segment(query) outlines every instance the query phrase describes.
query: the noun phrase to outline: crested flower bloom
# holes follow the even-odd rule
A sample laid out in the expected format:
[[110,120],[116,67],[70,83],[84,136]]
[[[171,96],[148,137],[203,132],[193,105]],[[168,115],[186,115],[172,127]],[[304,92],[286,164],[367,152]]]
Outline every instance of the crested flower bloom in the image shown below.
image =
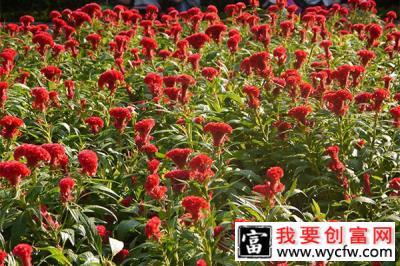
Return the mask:
[[[160,163],[161,162],[156,159],[153,159],[147,162],[147,168],[150,173],[153,174],[157,173]],[[146,146],[151,146],[151,145],[155,147],[154,145],[151,144],[147,145],[141,148],[146,149]]]
[[118,82],[124,82],[124,75],[119,71],[112,69],[107,71],[106,71],[100,75],[98,82],[98,85],[100,89],[103,89],[104,86],[108,86],[107,87],[110,91],[110,95],[114,94],[117,88],[118,84]]
[[370,176],[368,173],[364,173],[363,176],[363,193],[364,193],[368,196],[372,195],[371,194],[371,191]]
[[224,24],[222,23],[219,23],[211,25],[206,29],[205,33],[212,39],[217,43],[219,43],[222,41],[223,33],[226,32],[227,28],[228,27]]
[[58,67],[54,66],[49,66],[42,68],[40,71],[47,79],[54,82],[58,82],[58,81],[60,78],[62,71]]
[[72,100],[75,94],[75,82],[72,80],[65,80],[64,83],[64,85],[67,90],[67,91],[66,95],[68,99]]
[[13,255],[19,258],[19,259],[22,263],[23,266],[32,266],[32,260],[31,255],[33,250],[31,245],[23,243],[20,243],[13,248]]
[[103,127],[104,127],[104,123],[102,119],[100,117],[96,116],[92,116],[86,119],[85,118],[85,123],[89,125],[91,129],[92,134],[98,134]]
[[7,98],[8,83],[6,82],[1,82],[0,80],[0,108],[3,109],[4,109]]
[[390,94],[388,90],[380,88],[377,88],[372,95],[373,103],[374,104],[370,107],[376,112],[380,112],[381,111],[384,100],[388,99],[390,96]]
[[204,217],[204,212],[210,209],[210,206],[208,202],[204,199],[200,197],[196,196],[188,196],[184,198],[183,197],[182,204],[183,208],[184,206],[185,212],[189,214],[191,219],[195,222]]
[[104,243],[108,241],[109,237],[109,233],[105,226],[103,225],[97,225],[96,227],[97,233],[101,238],[103,242]]
[[142,48],[142,53],[146,58],[151,60],[154,57],[155,53],[155,49],[159,48],[157,43],[154,39],[147,37],[142,37],[144,38],[140,41],[140,45],[144,48]]
[[393,125],[397,128],[399,128],[400,126],[400,106],[396,106],[398,107],[394,107],[390,109],[390,112],[393,118]]
[[365,49],[358,51],[357,54],[360,58],[361,62],[364,67],[368,65],[376,56],[375,52]]
[[372,24],[367,25],[366,29],[368,32],[368,46],[376,46],[379,44],[378,40],[382,34],[383,33],[383,29],[382,28],[379,24],[374,23],[370,23]]
[[340,89],[342,90],[326,92],[323,98],[327,103],[327,105],[328,109],[336,114],[336,115],[341,116],[345,115],[347,112],[349,107],[347,103],[347,102],[352,100],[353,98],[351,92],[346,89]]
[[260,104],[260,98],[259,100],[260,94],[260,89],[255,86],[247,85],[245,87],[244,85],[243,92],[247,95],[248,99],[248,103],[249,107],[254,108],[258,108]]
[[158,200],[164,199],[167,191],[167,187],[165,186],[160,186],[160,178],[158,174],[155,173],[148,176],[144,185],[145,190],[147,195],[151,196],[153,199]]
[[186,37],[186,39],[190,45],[191,46],[195,49],[200,49],[208,42],[210,42],[210,38],[207,34],[203,33],[196,33]]
[[113,117],[114,121],[113,123],[114,123],[115,128],[117,128],[120,133],[123,133],[127,125],[132,118],[132,113],[130,109],[128,108],[118,107],[114,107],[116,108],[111,108],[109,112],[110,116]]
[[162,91],[163,77],[162,78],[159,74],[153,73],[148,73],[144,79],[144,82],[154,98],[156,97],[160,97],[162,95]]
[[148,143],[150,140],[150,135],[149,137],[150,132],[153,128],[155,125],[155,120],[150,118],[151,119],[144,119],[135,123],[134,128],[135,126],[135,130],[137,133],[137,137],[139,141],[139,139],[141,140],[136,143],[143,143],[144,145]]
[[37,51],[43,56],[44,56],[48,49],[49,46],[50,48],[54,46],[54,42],[53,38],[49,33],[45,32],[39,32],[33,36],[32,41],[33,43],[38,45],[37,47]]
[[56,143],[51,143],[49,144],[42,144],[41,147],[47,151],[50,155],[51,157],[50,161],[50,165],[54,167],[61,167],[62,169],[66,169],[66,167],[69,161],[69,159],[65,151],[65,149],[63,145]]
[[0,126],[2,127],[1,134],[4,138],[10,139],[20,135],[20,133],[19,128],[23,126],[24,125],[24,121],[23,120],[19,118],[14,116],[6,115],[0,121]]
[[296,50],[295,52],[296,62],[294,64],[294,68],[297,69],[301,68],[301,67],[304,63],[306,60],[308,55],[306,51],[302,50]]
[[30,144],[23,144],[19,146],[14,150],[14,158],[19,161],[22,157],[26,157],[27,165],[31,167],[35,167],[42,161],[46,163],[51,161],[51,156],[47,150],[38,145]]
[[278,63],[278,65],[283,65],[286,61],[287,57],[286,50],[287,49],[282,46],[279,46],[273,50],[273,54],[276,59]]
[[46,89],[47,88],[40,87],[36,87],[31,90],[31,94],[34,98],[33,102],[32,103],[32,108],[38,110],[42,112],[46,111],[47,108],[49,103],[50,98],[49,93]]
[[147,221],[145,228],[145,232],[144,232],[147,239],[153,239],[158,241],[161,239],[162,235],[161,231],[160,230],[161,220],[156,216],[153,217]]
[[72,191],[75,185],[75,180],[69,177],[64,177],[66,178],[62,178],[59,182],[60,194],[60,199],[63,203],[73,200]]
[[92,50],[97,50],[98,46],[99,42],[100,44],[101,39],[101,35],[94,33],[90,34],[89,33],[86,37],[86,40],[91,43]]
[[227,134],[231,134],[232,132],[232,127],[229,125],[223,122],[210,122],[204,126],[204,132],[210,132],[213,138],[213,145],[217,147],[221,146],[227,138]]
[[328,168],[334,172],[341,175],[344,171],[345,170],[345,166],[339,159],[339,154],[340,148],[337,146],[331,146],[327,148],[326,149],[326,153],[331,157],[331,161],[328,165]]
[[177,168],[182,169],[184,168],[187,162],[187,160],[189,156],[193,151],[192,149],[186,148],[176,148],[169,151],[165,154],[165,157],[173,161],[177,167]]
[[82,173],[86,174],[89,176],[95,176],[97,171],[98,162],[98,158],[96,153],[94,151],[88,150],[82,150],[78,155],[78,160],[80,164],[82,171]]
[[0,249],[0,266],[5,266],[5,259],[7,258],[8,254],[4,251]]
[[294,118],[299,122],[304,125],[309,125],[309,121],[305,118],[313,111],[312,108],[310,106],[302,105],[301,106],[295,107],[290,110],[289,110],[288,114],[290,117]]
[[198,154],[190,160],[189,164],[191,171],[191,177],[202,183],[214,175],[214,173],[211,169],[211,168],[213,161],[211,158],[204,154]]
[[270,208],[271,207],[273,207],[275,203],[275,195],[278,193],[282,192],[285,188],[285,187],[280,181],[283,176],[284,176],[284,172],[282,168],[280,167],[274,166],[276,167],[271,167],[267,170],[266,174],[269,180],[269,181],[264,182],[266,183],[260,185],[256,185],[253,187],[253,191],[260,194],[264,196],[266,200],[268,200]]
[[12,186],[17,186],[22,178],[30,176],[31,172],[28,167],[24,164],[17,161],[7,161],[5,162],[0,162],[0,176],[5,177],[9,182]]
[[165,174],[165,178],[168,178],[172,180],[172,182],[173,190],[176,192],[181,192],[185,190],[186,186],[184,182],[181,181],[185,181],[191,179],[191,174],[189,170],[176,169],[168,172]]
[[203,76],[210,81],[211,81],[216,77],[219,75],[219,70],[215,69],[217,68],[209,67],[204,67],[201,72],[202,76]]
[[394,192],[391,194],[394,196],[400,196],[400,177],[396,177],[392,179],[389,182],[389,188],[393,190]]

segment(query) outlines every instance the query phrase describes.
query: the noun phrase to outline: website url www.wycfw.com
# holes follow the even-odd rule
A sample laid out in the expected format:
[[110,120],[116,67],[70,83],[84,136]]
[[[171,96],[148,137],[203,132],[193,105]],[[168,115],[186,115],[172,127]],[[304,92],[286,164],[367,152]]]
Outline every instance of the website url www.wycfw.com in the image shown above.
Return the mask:
[[346,244],[343,248],[327,249],[328,248],[314,249],[278,249],[276,250],[279,257],[290,257],[295,258],[293,257],[323,258],[329,261],[339,258],[374,258],[390,257],[393,255],[391,249],[380,248],[372,248],[358,249],[348,248]]

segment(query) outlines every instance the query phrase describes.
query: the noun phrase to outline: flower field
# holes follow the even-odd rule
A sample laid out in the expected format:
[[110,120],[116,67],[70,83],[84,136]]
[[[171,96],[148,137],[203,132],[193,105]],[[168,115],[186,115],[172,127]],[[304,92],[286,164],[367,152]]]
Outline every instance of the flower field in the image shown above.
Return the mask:
[[[258,9],[256,0],[248,8],[242,3],[227,6],[221,13],[213,6],[181,12],[171,9],[162,15],[155,6],[148,6],[145,14],[119,6],[104,10],[97,4],[88,4],[77,10],[51,11],[52,24],[39,24],[29,15],[21,17],[19,23],[0,23],[0,126],[1,130],[0,161],[0,265],[312,265],[327,265],[323,262],[295,263],[239,263],[234,260],[234,223],[240,221],[389,221],[400,222],[400,84],[400,27],[393,22],[398,18],[395,12],[388,12],[384,18],[377,17],[374,1],[349,0],[348,6],[334,5],[330,8],[312,7],[299,14],[294,6],[285,7],[285,0],[280,0],[266,10]],[[371,265],[367,262],[329,265]]]

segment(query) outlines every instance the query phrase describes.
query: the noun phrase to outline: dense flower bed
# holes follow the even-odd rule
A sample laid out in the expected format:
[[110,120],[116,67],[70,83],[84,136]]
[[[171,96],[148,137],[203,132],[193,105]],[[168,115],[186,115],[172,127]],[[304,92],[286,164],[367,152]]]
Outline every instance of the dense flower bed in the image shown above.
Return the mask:
[[222,19],[215,7],[210,6],[203,12],[196,8],[180,13],[172,9],[166,14],[158,14],[157,7],[149,6],[145,15],[121,6],[103,10],[95,3],[76,10],[51,11],[52,25],[34,24],[34,17],[22,16],[19,24],[3,24],[0,29],[0,105],[1,109],[0,216],[0,265],[13,265],[17,260],[24,265],[162,265],[238,265],[233,258],[233,229],[235,221],[400,221],[400,156],[400,96],[398,76],[400,67],[400,30],[393,22],[398,15],[390,11],[383,20],[376,16],[374,1],[349,0],[348,8],[335,5],[328,9],[313,7],[298,15],[295,5],[286,7],[283,0],[265,10],[257,9],[257,0],[249,8],[241,3],[226,6]]

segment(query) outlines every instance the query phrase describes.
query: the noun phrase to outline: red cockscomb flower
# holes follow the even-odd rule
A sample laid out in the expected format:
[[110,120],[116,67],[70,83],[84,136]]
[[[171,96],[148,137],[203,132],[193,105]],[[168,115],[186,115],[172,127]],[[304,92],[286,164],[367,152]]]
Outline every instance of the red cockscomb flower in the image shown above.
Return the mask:
[[201,49],[206,43],[210,41],[210,37],[207,34],[203,33],[196,33],[186,37],[186,39],[190,45],[191,46],[195,49]]
[[73,80],[66,80],[64,81],[64,85],[67,89],[67,91],[66,95],[68,99],[72,100],[75,94],[75,84]]
[[33,102],[32,103],[32,108],[40,111],[43,112],[46,110],[49,103],[50,98],[49,93],[46,89],[47,88],[40,87],[36,87],[38,88],[34,88],[31,90],[31,94],[34,98]]
[[248,98],[248,103],[249,107],[254,108],[258,108],[260,104],[260,98],[259,100],[260,94],[260,89],[255,86],[254,86],[246,85],[248,86],[244,86],[243,91],[247,96]]
[[186,148],[177,148],[171,150],[165,154],[166,158],[168,158],[174,162],[177,167],[177,168],[182,169],[184,168],[187,162],[187,160],[189,156],[193,151],[192,149]]
[[164,198],[167,191],[167,187],[165,186],[161,186],[159,185],[160,181],[160,179],[159,175],[155,173],[148,176],[144,185],[144,186],[146,193],[154,199],[159,200]]
[[218,23],[218,24],[211,25],[206,29],[205,33],[217,43],[220,43],[222,39],[223,33],[226,32],[227,28],[227,26],[222,23]]
[[102,119],[100,117],[94,116],[88,117],[90,118],[85,119],[85,123],[89,125],[91,128],[91,132],[94,134],[98,134],[100,130],[104,127],[104,123]]
[[375,52],[368,50],[365,49],[358,51],[357,54],[360,58],[361,62],[364,67],[368,65],[370,61],[374,59],[376,56]]
[[294,64],[294,68],[297,69],[301,68],[302,64],[303,65],[307,58],[308,54],[306,51],[302,50],[296,50],[295,52],[296,62]]
[[155,120],[150,118],[151,119],[144,119],[135,123],[135,129],[139,136],[143,139],[148,139],[149,134],[152,129],[155,125]]
[[59,166],[65,169],[67,165],[69,160],[64,148],[65,147],[60,144],[56,143],[52,143],[48,144],[44,144],[40,146],[47,151],[50,155],[51,157],[50,161],[50,165],[54,167],[59,167]]
[[394,120],[393,123],[394,126],[398,128],[400,127],[400,106],[396,106],[398,107],[394,107],[390,109],[390,112]]
[[347,103],[347,102],[352,100],[353,98],[351,92],[346,89],[340,89],[342,90],[326,92],[323,98],[327,103],[327,105],[328,109],[336,114],[336,115],[341,116],[345,115],[347,112],[349,107]]
[[283,177],[284,173],[283,169],[280,167],[271,167],[267,170],[266,174],[269,179],[273,182],[277,182],[278,181]]
[[223,145],[223,144],[227,137],[226,135],[232,133],[232,127],[229,125],[223,122],[210,122],[204,126],[204,132],[208,132],[212,134],[213,140],[213,145],[217,147]]
[[289,109],[288,115],[293,118],[294,118],[304,125],[308,125],[309,123],[310,122],[306,120],[306,117],[313,111],[311,107],[310,106],[302,105],[301,106],[295,107],[290,110]]
[[5,259],[7,258],[8,254],[4,251],[0,249],[0,266],[5,266]]
[[58,81],[61,75],[62,71],[58,67],[54,66],[49,66],[42,68],[40,71],[45,77],[51,81],[56,82]]
[[203,259],[199,259],[198,261],[197,259],[196,266],[207,266],[207,264],[205,260]]
[[14,137],[19,135],[20,133],[18,128],[24,125],[24,121],[23,120],[19,118],[14,116],[6,115],[0,121],[0,125],[2,128],[1,135],[5,138],[9,139],[14,138]]
[[203,218],[203,212],[209,210],[210,206],[208,202],[204,199],[200,197],[196,196],[186,196],[182,201],[182,205],[184,208],[186,213],[188,213],[191,215],[191,219],[195,222],[202,218]]
[[345,169],[345,165],[339,160],[339,154],[340,148],[337,146],[331,146],[326,149],[326,153],[331,157],[331,161],[328,165],[329,169],[342,175]]
[[383,101],[389,98],[390,96],[390,94],[388,90],[384,89],[376,89],[372,95],[373,102],[374,102],[372,106],[371,107],[374,111],[379,112],[381,111],[383,103]]
[[66,178],[62,178],[59,182],[60,194],[60,201],[64,203],[72,200],[73,199],[72,195],[72,191],[75,185],[75,180],[69,177],[64,177]]
[[3,109],[4,109],[7,98],[8,83],[6,82],[1,82],[0,80],[0,108]]
[[155,53],[155,49],[157,49],[158,45],[156,41],[154,39],[147,37],[142,37],[144,38],[140,41],[140,45],[144,48],[142,48],[142,53],[146,58],[151,59],[153,58]]
[[160,231],[161,220],[156,216],[153,217],[147,221],[145,228],[145,237],[146,235],[147,239],[151,239],[152,238],[158,241],[161,239],[162,235],[162,234]]
[[219,70],[215,69],[217,68],[209,67],[204,67],[201,72],[202,76],[206,78],[210,81],[211,81],[216,77],[219,75]]
[[24,266],[32,266],[31,258],[32,250],[32,246],[28,244],[22,243],[20,244],[19,244],[13,248],[13,254],[17,257],[19,258],[23,265]]
[[211,168],[213,161],[211,158],[204,154],[198,154],[198,155],[192,158],[189,163],[190,169],[192,170],[191,175],[192,177],[200,182],[203,182],[210,177],[214,175],[214,173],[211,169]]
[[110,91],[110,95],[114,94],[117,88],[118,81],[119,82],[124,82],[124,75],[119,71],[112,69],[107,71],[106,71],[100,75],[98,82],[98,86],[99,86],[101,90],[106,84]]
[[174,190],[176,192],[182,192],[185,188],[186,187],[185,183],[181,182],[183,181],[191,179],[191,174],[189,170],[176,169],[168,172],[165,174],[165,178],[168,178],[172,180],[173,191]]
[[98,234],[101,238],[103,242],[104,243],[108,241],[109,237],[109,233],[104,225],[97,225],[96,228]]
[[39,53],[43,56],[44,56],[48,48],[49,47],[53,47],[54,43],[53,37],[48,33],[46,32],[39,32],[33,36],[32,41],[33,43],[38,45],[37,49]]
[[400,177],[396,177],[392,179],[389,182],[389,188],[393,189],[395,191],[391,194],[394,196],[400,196]]
[[287,49],[282,46],[279,46],[273,50],[273,54],[276,59],[278,63],[278,65],[283,65],[286,61],[287,57],[286,50]]
[[[156,159],[153,159],[147,162],[147,168],[150,173],[153,174],[157,173],[160,163],[160,161]],[[143,146],[142,149],[146,149],[146,146],[151,146],[151,145],[155,147],[157,149],[154,145],[150,144]]]
[[114,124],[115,128],[117,128],[120,133],[123,133],[128,123],[132,118],[132,113],[130,108],[116,107],[115,108],[111,108],[109,112],[110,116],[114,118]]
[[22,178],[25,177],[30,176],[31,172],[29,168],[24,164],[17,161],[8,161],[4,162],[0,162],[0,176],[5,177],[9,182],[12,186],[17,186]]
[[92,34],[88,34],[86,37],[86,40],[91,43],[92,50],[97,50],[98,46],[99,42],[100,44],[101,39],[101,35],[93,33]]
[[82,150],[78,155],[78,160],[82,169],[82,173],[86,174],[89,176],[95,176],[96,174],[98,163],[98,159],[97,155],[94,151],[88,150]]
[[19,146],[14,150],[14,159],[20,161],[21,157],[25,157],[27,161],[27,165],[31,167],[36,167],[40,161],[46,162],[46,163],[51,161],[51,156],[47,150],[38,145],[30,144],[23,144]]

